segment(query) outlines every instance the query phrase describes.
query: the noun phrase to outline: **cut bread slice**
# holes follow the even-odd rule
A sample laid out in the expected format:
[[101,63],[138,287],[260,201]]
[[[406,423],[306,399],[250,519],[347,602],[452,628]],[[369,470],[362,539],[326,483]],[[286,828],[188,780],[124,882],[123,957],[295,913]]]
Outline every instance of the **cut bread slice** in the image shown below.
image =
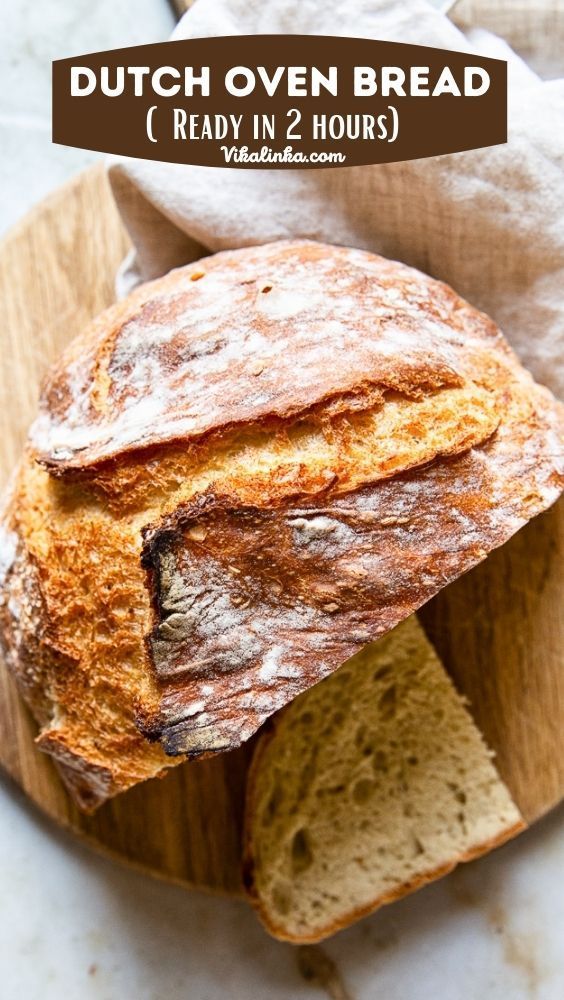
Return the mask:
[[383,638],[362,650],[332,675],[302,695],[276,717],[257,745],[248,783],[246,817],[245,884],[262,921],[274,936],[294,942],[316,942],[380,907],[451,871],[459,862],[470,860],[515,835],[526,825],[493,764],[492,755],[414,615]]

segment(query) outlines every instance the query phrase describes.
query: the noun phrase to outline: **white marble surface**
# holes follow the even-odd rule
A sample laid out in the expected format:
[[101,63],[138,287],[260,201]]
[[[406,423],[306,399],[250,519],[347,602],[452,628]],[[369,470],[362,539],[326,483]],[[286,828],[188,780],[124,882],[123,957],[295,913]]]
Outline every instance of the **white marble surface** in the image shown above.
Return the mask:
[[0,5],[0,230],[15,222],[28,207],[66,179],[98,158],[100,154],[53,145],[50,140],[51,92],[51,63],[53,59],[116,47],[166,40],[176,20],[166,0],[41,0],[4,0]]
[[[268,939],[245,904],[194,894],[148,879],[98,857],[43,820],[7,781],[0,782],[0,988],[1,1000],[60,1000],[61,996],[86,1000],[119,1000],[135,996],[139,1000],[219,1000],[224,997],[252,1000],[343,996],[336,982],[325,988],[308,980],[300,966],[300,951]],[[335,937],[323,946],[353,1000],[560,1000],[564,995],[564,808],[560,809],[517,841]],[[7,228],[38,198],[95,158],[96,154],[54,146],[50,142],[50,60],[60,56],[165,38],[173,22],[166,0],[83,0],[7,0],[0,7],[0,230]]]

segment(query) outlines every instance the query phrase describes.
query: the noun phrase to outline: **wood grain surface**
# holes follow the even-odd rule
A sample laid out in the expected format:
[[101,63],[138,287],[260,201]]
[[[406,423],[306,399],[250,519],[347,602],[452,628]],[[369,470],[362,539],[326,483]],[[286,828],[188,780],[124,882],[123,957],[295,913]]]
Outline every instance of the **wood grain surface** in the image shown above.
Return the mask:
[[[439,595],[422,613],[422,620],[453,676],[470,701],[470,707],[496,754],[499,768],[528,821],[536,819],[564,797],[564,624],[562,610],[562,574],[564,542],[564,508],[562,504],[535,521],[482,565]],[[3,484],[17,459],[36,406],[39,382],[48,363],[91,317],[113,300],[113,274],[128,245],[101,168],[95,168],[81,175],[38,206],[0,243],[0,293],[3,309],[0,379],[0,474]],[[85,817],[72,805],[49,758],[34,748],[35,725],[0,663],[0,765],[45,813],[101,850],[149,872],[180,883],[231,893],[240,892],[240,839],[245,776],[251,748],[174,769],[165,779],[149,781],[103,806],[94,817]]]
[[[113,301],[115,271],[128,246],[103,170],[96,168],[81,175],[40,204],[0,243],[0,299],[3,313],[0,376],[0,474],[2,488],[17,460],[29,425],[36,410],[39,384],[48,364],[89,319]],[[101,848],[137,866],[176,881],[229,892],[240,892],[239,859],[243,794],[248,750],[174,769],[166,778],[139,786],[102,807],[94,817],[84,817],[71,802],[50,759],[33,747],[36,727],[4,667],[0,663],[0,763],[37,805],[64,827],[75,831]]]

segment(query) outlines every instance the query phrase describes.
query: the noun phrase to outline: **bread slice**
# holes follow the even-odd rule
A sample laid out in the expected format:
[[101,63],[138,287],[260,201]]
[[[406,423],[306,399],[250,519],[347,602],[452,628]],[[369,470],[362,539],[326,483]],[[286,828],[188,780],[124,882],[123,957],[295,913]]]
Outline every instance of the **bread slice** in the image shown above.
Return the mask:
[[380,907],[451,871],[458,863],[472,859],[516,834],[526,825],[493,764],[491,754],[414,615],[376,643],[371,644],[281,712],[257,745],[249,778],[246,817],[245,883],[266,929],[279,938],[295,942],[316,942]]

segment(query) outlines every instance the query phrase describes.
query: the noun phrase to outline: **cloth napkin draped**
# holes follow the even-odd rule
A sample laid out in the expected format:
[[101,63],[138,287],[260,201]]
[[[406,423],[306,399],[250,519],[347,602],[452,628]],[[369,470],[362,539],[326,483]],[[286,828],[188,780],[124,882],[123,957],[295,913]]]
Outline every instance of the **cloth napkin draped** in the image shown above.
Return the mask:
[[403,261],[451,284],[460,294],[493,317],[536,378],[564,397],[564,79],[543,81],[499,38],[481,29],[462,30],[422,0],[252,0],[198,0],[177,26],[172,38],[263,33],[325,34],[380,38],[475,52],[509,61],[509,142],[501,146],[393,164],[308,171],[212,168],[113,157],[108,166],[111,185],[134,248],[117,277],[118,293],[210,252],[291,237],[302,237],[369,249]]

